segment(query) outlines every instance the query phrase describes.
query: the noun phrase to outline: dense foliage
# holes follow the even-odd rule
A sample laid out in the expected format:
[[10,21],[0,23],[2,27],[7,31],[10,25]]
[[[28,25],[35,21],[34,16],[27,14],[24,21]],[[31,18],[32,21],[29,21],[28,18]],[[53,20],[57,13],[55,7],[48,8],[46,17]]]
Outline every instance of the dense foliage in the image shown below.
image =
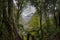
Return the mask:
[[[13,2],[13,0],[0,0],[0,40],[60,40],[60,20],[59,22],[60,18],[60,0],[15,0],[17,1],[16,5],[17,4],[16,6]],[[28,1],[29,3],[30,1],[31,5],[33,5],[36,9],[36,11],[33,15],[30,20],[27,24],[23,24],[25,23],[21,17],[21,13],[23,12],[23,8],[26,7]],[[28,26],[28,27],[26,30],[25,27]],[[17,5],[18,8],[16,8]],[[22,20],[23,22],[24,23],[21,22]]]

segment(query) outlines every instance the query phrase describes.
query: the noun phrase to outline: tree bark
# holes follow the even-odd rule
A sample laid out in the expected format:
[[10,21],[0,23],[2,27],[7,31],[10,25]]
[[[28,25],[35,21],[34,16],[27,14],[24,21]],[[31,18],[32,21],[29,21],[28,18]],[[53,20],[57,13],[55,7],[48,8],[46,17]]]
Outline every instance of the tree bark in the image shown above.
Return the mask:
[[58,20],[59,24],[58,22],[59,25],[59,29],[60,27],[60,12],[58,12],[59,19]]
[[13,12],[13,0],[8,0],[8,12],[9,18],[11,18],[12,19],[13,31],[15,35],[15,40],[21,40],[23,39],[19,36],[16,26],[17,28],[16,23],[14,19]]
[[43,34],[42,23],[42,13],[40,11],[40,24],[41,36],[41,40],[43,40]]
[[35,40],[35,38],[32,34],[31,38],[32,36],[32,40]]
[[29,40],[30,36],[29,32],[27,35],[27,40]]
[[3,22],[5,25],[5,26],[7,29],[9,33],[9,40],[13,40],[12,28],[8,20],[7,13],[6,7],[7,8],[6,2],[7,1],[3,0]]

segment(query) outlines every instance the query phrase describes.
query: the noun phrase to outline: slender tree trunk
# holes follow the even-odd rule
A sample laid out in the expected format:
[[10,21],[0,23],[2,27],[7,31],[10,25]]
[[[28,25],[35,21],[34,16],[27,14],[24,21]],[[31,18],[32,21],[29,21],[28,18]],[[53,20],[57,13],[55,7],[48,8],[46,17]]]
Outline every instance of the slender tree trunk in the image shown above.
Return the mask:
[[32,34],[31,38],[32,36],[32,40],[35,40],[35,38]]
[[56,29],[58,25],[57,20],[55,13],[55,4],[53,4],[54,6],[53,12],[54,16],[54,22],[56,26]]
[[59,24],[58,22],[59,25],[59,29],[60,27],[60,12],[58,12],[59,19],[58,20]]
[[2,1],[0,0],[0,40],[1,40],[2,34],[2,24],[3,26],[2,21]]
[[29,40],[30,36],[29,32],[27,35],[27,40]]
[[43,34],[42,23],[42,13],[40,11],[40,26],[41,36],[41,40],[43,40]]

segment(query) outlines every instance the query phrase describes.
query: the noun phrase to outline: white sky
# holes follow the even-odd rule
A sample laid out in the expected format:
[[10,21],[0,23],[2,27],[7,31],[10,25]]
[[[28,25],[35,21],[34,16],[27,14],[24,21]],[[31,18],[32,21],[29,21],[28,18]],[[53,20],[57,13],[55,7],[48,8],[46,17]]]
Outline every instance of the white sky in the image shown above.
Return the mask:
[[31,18],[35,12],[36,10],[36,8],[32,5],[29,3],[27,3],[26,7],[23,8],[22,14],[21,14],[23,19],[26,21],[24,22],[28,22]]
[[36,10],[36,8],[32,5],[29,4],[31,3],[27,3],[26,7],[24,8],[23,9],[22,15],[25,16],[27,16],[33,13],[34,14]]
[[[22,15],[21,13],[22,18],[26,21],[24,22],[28,22],[33,14],[35,13],[36,9],[33,5],[32,6],[30,2],[28,2],[26,6],[26,8],[25,6],[22,10]],[[14,0],[13,1],[14,3],[17,9],[18,9],[18,7],[16,3],[18,2]]]
[[16,5],[17,1],[13,0],[14,3],[16,8],[18,9],[17,4]]

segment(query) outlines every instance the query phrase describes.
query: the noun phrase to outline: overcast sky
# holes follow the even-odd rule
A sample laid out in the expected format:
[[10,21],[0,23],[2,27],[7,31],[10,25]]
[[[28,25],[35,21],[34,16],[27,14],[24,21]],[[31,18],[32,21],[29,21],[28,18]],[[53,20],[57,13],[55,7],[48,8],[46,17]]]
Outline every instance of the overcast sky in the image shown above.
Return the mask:
[[[31,18],[34,13],[35,13],[36,9],[33,5],[30,4],[32,3],[27,2],[26,8],[25,6],[22,10],[22,15],[21,13],[22,18],[26,21],[24,22],[28,22]],[[13,0],[16,7],[18,9],[16,2],[18,1]]]
[[36,9],[34,6],[29,3],[27,3],[26,7],[23,8],[22,14],[22,18],[27,22],[30,20],[34,13],[35,13]]

